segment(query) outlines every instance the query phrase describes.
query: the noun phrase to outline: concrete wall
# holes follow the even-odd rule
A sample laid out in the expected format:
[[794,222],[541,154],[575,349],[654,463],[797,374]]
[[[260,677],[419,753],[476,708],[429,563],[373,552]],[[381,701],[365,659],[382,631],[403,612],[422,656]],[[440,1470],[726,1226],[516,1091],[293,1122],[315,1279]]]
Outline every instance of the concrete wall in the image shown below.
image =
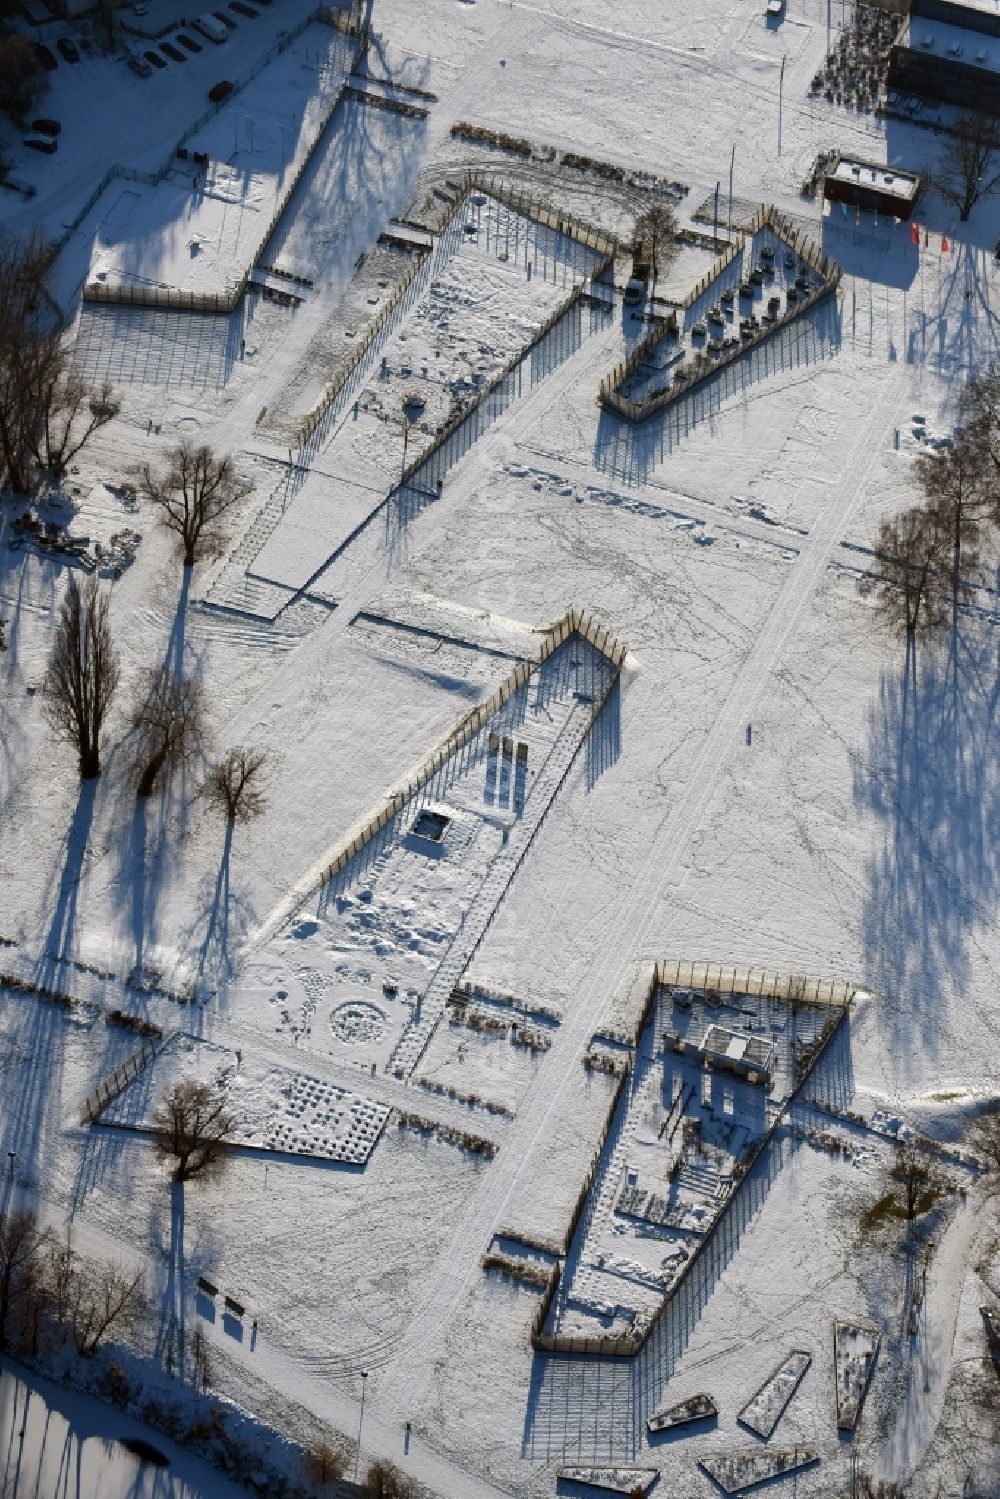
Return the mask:
[[991,37],[1000,36],[1000,13],[993,13],[963,5],[955,0],[912,0],[911,14],[969,29]]
[[944,103],[967,109],[972,103],[979,112],[1000,115],[1000,74],[989,73],[982,69],[970,67],[956,60],[930,56],[918,50],[896,45],[891,49],[888,79],[889,88],[935,103]]
[[910,218],[916,198],[901,199],[874,186],[828,176],[824,178],[823,195],[826,200],[846,203],[852,206],[905,220]]

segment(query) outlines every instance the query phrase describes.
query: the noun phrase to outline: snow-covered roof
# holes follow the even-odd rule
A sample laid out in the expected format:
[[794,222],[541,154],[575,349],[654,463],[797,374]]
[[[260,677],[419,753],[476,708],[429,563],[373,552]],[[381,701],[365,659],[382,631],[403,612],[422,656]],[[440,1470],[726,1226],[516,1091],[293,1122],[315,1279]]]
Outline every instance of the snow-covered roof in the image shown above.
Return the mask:
[[1000,37],[994,37],[962,27],[914,15],[901,36],[902,44],[914,52],[991,73],[1000,72]]
[[707,1027],[701,1046],[702,1051],[727,1060],[740,1062],[765,1070],[769,1069],[774,1049],[773,1044],[742,1031],[734,1031],[722,1026],[711,1024]]
[[868,187],[883,193],[887,193],[908,201],[912,200],[919,186],[919,177],[915,174],[849,157],[841,157],[833,171],[828,174],[833,179]]

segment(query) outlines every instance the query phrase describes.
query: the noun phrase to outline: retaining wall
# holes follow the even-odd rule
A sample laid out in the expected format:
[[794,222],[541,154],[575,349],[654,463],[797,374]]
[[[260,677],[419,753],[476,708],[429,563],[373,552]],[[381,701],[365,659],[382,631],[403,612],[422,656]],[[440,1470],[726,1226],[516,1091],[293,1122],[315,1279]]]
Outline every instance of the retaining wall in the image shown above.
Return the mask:
[[415,771],[409,776],[405,785],[390,795],[379,811],[371,815],[357,832],[352,835],[325,870],[319,883],[326,884],[390,822],[408,801],[427,785],[434,775],[478,733],[483,726],[538,670],[551,654],[573,634],[578,634],[620,668],[625,656],[625,649],[587,613],[572,607],[545,635],[537,662],[521,661],[494,692],[468,713],[439,748]]
[[[663,336],[661,332],[653,332],[638,344],[629,357],[601,381],[598,400],[605,407],[632,422],[640,422],[689,394],[699,385],[739,359],[785,328],[836,290],[841,280],[842,270],[801,231],[795,229],[769,204],[757,211],[746,233],[750,238],[764,227],[770,227],[777,237],[824,278],[823,284],[777,321],[718,358],[707,362],[699,372],[683,382],[674,383],[668,389],[644,402],[636,402],[621,394],[620,387],[626,377],[651,351]],[[688,310],[744,248],[744,239],[741,235],[699,281],[680,306]]]
[[[793,1001],[840,1006],[840,1011],[803,1073],[743,1167],[740,1180],[717,1211],[662,1305],[675,1295],[711,1241],[719,1223],[732,1204],[736,1193],[787,1117],[788,1111],[811,1077],[819,1061],[844,1022],[856,988],[841,981],[812,980],[792,975],[766,974],[762,969],[754,982],[754,969],[725,968],[710,963],[656,962],[650,987],[653,996],[660,984],[683,983],[695,987],[714,987],[721,993],[732,992],[784,998]],[[536,1350],[553,1353],[631,1358],[642,1349],[658,1319],[654,1318],[641,1335],[589,1337],[542,1332],[562,1272],[558,1265],[532,1323],[532,1345]],[[564,1242],[566,1254],[583,1210],[579,1201]],[[596,1162],[588,1173],[583,1198],[590,1189],[596,1169]],[[607,1123],[601,1139],[602,1148],[607,1135]],[[646,1014],[653,999],[647,998]]]

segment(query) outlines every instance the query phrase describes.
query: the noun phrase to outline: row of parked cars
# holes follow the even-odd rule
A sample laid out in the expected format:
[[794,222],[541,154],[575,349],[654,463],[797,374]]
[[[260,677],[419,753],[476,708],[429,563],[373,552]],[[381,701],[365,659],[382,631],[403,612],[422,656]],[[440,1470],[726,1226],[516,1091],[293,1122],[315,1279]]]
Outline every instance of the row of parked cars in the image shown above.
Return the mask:
[[[80,51],[76,44],[69,38],[64,37],[55,42],[55,48],[67,63],[74,64],[80,62]],[[58,65],[58,61],[52,50],[45,44],[38,42],[33,42],[33,48],[36,56],[42,67],[49,71],[55,70]]]
[[[174,62],[185,62],[188,56],[201,52],[205,40],[221,44],[238,23],[233,14],[255,20],[260,14],[260,9],[241,0],[231,0],[226,9],[204,14],[190,23],[190,30],[199,33],[200,41],[186,31],[181,31],[145,50],[141,56],[132,52],[127,59],[129,68],[140,77],[149,77],[154,69],[161,70],[167,66],[167,59]],[[257,6],[270,5],[273,0],[256,0]]]

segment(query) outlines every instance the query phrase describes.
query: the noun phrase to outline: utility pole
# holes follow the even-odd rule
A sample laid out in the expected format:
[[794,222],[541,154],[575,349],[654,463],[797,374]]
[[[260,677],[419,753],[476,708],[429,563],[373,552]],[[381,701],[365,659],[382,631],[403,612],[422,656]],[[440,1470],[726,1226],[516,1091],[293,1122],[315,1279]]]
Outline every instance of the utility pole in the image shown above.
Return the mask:
[[730,240],[732,237],[732,218],[734,168],[736,144],[733,143],[729,176],[729,196],[728,219],[728,233]]
[[357,1483],[359,1468],[364,1407],[367,1372],[366,1370],[361,1370],[360,1375],[362,1383],[360,1413],[358,1437],[356,1453],[354,1479]]
[[787,55],[783,54],[779,78],[779,107],[778,130],[778,154],[781,155],[782,121],[783,81]]

